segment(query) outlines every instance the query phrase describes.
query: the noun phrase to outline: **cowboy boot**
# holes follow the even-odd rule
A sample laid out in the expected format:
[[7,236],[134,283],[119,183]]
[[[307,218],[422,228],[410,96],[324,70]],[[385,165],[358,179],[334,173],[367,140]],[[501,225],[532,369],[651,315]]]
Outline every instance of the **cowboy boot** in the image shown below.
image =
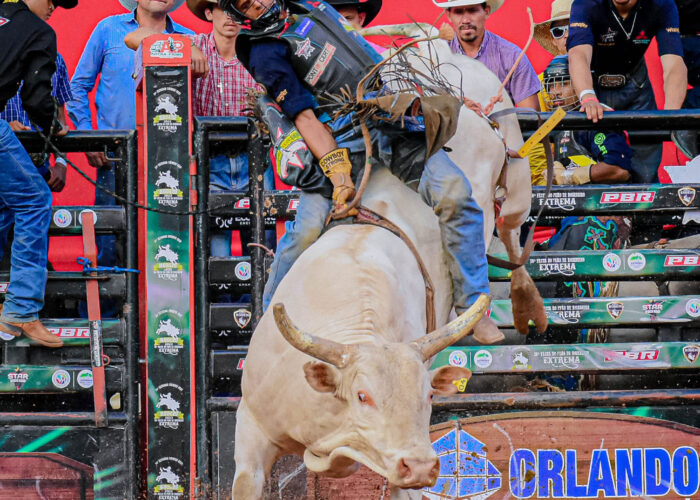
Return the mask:
[[483,316],[479,322],[475,326],[473,332],[473,338],[478,342],[482,344],[493,344],[501,341],[505,339],[505,335],[501,332],[491,318],[487,316]]
[[0,320],[0,331],[17,337],[23,334],[44,346],[54,348],[63,346],[63,341],[59,338],[48,331],[38,319],[33,321],[22,323],[17,323]]

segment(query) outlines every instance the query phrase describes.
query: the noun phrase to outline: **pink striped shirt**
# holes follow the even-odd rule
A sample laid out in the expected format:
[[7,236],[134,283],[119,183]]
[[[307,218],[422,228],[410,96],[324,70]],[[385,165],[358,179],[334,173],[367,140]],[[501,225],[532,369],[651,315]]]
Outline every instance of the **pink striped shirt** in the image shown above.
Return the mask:
[[251,88],[261,89],[237,58],[227,61],[222,58],[217,51],[213,33],[207,34],[198,34],[191,37],[196,45],[203,53],[207,59],[209,66],[209,73],[207,77],[195,80],[195,89],[193,99],[193,111],[195,116],[240,116],[248,106],[246,102],[246,89]]

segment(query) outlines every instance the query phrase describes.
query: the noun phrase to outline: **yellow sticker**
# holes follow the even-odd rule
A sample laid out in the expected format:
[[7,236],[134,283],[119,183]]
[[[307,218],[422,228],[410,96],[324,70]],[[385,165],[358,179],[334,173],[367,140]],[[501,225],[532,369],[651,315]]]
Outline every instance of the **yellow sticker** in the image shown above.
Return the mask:
[[466,389],[468,378],[462,378],[458,380],[454,380],[452,383],[457,387],[458,392],[464,392]]
[[528,155],[531,149],[545,138],[564,117],[566,113],[562,108],[558,108],[546,122],[536,131],[530,137],[519,150],[518,153],[522,159],[523,158]]

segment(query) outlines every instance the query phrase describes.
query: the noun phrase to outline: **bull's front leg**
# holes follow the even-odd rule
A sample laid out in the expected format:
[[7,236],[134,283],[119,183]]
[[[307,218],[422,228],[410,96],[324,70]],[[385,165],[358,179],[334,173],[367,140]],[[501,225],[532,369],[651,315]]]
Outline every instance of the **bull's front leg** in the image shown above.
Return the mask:
[[[524,265],[512,271],[510,293],[514,325],[517,331],[524,335],[528,333],[529,320],[533,320],[539,333],[546,331],[548,322],[542,298],[532,279],[526,270]],[[519,243],[519,227],[509,229],[501,226],[497,226],[499,237],[505,246],[510,261],[514,262],[522,256],[522,250]]]
[[272,467],[280,452],[279,448],[271,442],[250,415],[242,400],[236,415],[235,442],[235,461],[236,467],[232,490],[232,500],[263,500],[265,482],[269,476]]

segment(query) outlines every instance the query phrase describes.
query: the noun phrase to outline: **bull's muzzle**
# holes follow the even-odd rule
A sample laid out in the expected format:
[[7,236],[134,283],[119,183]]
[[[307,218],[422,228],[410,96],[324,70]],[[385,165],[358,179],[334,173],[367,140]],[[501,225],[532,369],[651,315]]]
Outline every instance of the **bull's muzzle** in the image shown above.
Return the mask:
[[437,457],[428,460],[416,459],[404,457],[399,460],[397,467],[397,475],[400,480],[396,485],[402,488],[421,488],[434,485],[438,477],[440,465],[440,461]]

